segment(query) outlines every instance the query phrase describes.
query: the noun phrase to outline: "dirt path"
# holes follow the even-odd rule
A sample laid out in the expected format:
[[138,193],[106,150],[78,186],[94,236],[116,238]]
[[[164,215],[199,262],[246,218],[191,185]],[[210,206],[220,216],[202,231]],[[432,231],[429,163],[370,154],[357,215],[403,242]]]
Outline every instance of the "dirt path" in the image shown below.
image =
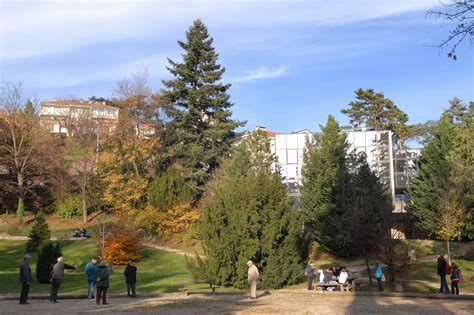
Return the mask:
[[6,301],[0,302],[0,314],[7,314],[21,313],[28,314],[84,314],[88,313],[121,314],[259,314],[398,314],[471,314],[474,307],[474,300],[453,300],[372,296],[360,296],[336,294],[321,294],[277,292],[261,294],[257,300],[251,300],[244,294],[216,295],[217,296],[193,295],[186,297],[182,294],[166,294],[157,298],[132,299],[122,298],[110,299],[110,306],[97,306],[92,300],[60,300],[58,304],[52,304],[44,300],[32,300],[30,305],[19,305],[17,301]]

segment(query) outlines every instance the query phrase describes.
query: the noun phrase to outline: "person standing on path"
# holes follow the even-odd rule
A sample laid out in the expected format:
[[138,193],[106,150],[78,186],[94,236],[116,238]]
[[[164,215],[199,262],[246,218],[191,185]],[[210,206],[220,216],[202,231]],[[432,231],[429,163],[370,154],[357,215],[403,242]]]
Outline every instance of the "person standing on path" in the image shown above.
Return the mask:
[[447,263],[443,255],[439,254],[438,256],[437,263],[437,272],[440,277],[440,288],[439,292],[442,293],[449,294],[449,288],[446,279],[446,265]]
[[92,299],[95,298],[96,288],[96,281],[95,276],[98,269],[97,263],[97,259],[92,257],[91,261],[86,264],[85,268],[85,272],[87,276],[88,286],[88,299]]
[[306,266],[305,275],[306,276],[308,281],[307,282],[307,290],[312,290],[312,284],[314,271],[314,267],[312,262],[308,262],[308,265]]
[[254,261],[249,260],[247,263],[248,271],[248,281],[250,286],[251,296],[252,299],[256,299],[256,297],[257,281],[259,277],[259,273],[258,269],[253,262]]
[[31,256],[27,255],[25,255],[23,259],[23,261],[20,266],[20,281],[22,285],[19,304],[29,304],[27,301],[30,286],[33,280],[32,277],[31,267],[30,266]]
[[136,297],[135,284],[136,286],[136,276],[137,270],[136,263],[133,261],[129,263],[125,269],[124,274],[126,279],[127,291],[127,296],[130,297]]
[[383,292],[384,290],[383,286],[382,285],[382,279],[384,275],[382,267],[380,263],[376,263],[376,267],[375,276],[379,289],[380,292]]
[[109,285],[109,271],[107,265],[105,261],[101,261],[98,268],[97,272],[95,276],[97,284],[96,300],[96,304],[99,305],[100,303],[100,299],[102,298],[103,305],[108,305],[106,297],[107,296],[107,292]]
[[461,271],[457,265],[455,264],[452,265],[451,282],[451,293],[454,294],[459,295],[459,282],[461,282],[462,274],[461,276]]
[[51,284],[50,302],[54,303],[58,303],[57,301],[57,297],[60,285],[62,280],[64,276],[64,269],[69,269],[73,270],[77,269],[73,266],[64,263],[64,259],[63,256],[61,256],[57,258],[57,263],[53,266],[52,270],[51,279],[52,286]]

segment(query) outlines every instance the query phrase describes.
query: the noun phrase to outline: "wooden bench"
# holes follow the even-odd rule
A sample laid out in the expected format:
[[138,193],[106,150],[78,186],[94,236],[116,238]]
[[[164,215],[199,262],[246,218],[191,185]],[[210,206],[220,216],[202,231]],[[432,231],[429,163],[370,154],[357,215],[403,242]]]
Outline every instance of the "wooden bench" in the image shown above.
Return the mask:
[[[192,280],[194,281],[186,282],[185,285],[194,284],[205,284],[209,285],[209,289],[211,289],[213,295],[218,287],[213,283],[209,283],[209,281],[203,280]],[[189,296],[187,295],[191,294],[190,289],[186,287],[182,287],[184,288],[179,288],[178,291],[183,292],[184,292],[185,296]]]
[[313,290],[315,290],[318,288],[322,288],[335,287],[335,288],[340,290],[341,291],[355,291],[358,285],[355,280],[352,280],[352,283],[338,284],[340,283],[335,284],[323,283],[314,283],[313,286]]

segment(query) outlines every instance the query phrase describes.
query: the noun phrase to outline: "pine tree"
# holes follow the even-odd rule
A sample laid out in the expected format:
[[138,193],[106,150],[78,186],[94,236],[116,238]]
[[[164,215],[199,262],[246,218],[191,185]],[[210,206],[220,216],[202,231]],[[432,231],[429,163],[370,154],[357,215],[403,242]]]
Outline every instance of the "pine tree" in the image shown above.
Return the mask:
[[198,194],[200,194],[211,173],[218,167],[220,158],[226,156],[235,140],[235,129],[244,124],[231,119],[231,108],[233,104],[229,100],[230,96],[226,93],[231,84],[224,84],[220,81],[225,70],[217,63],[218,55],[212,45],[213,39],[209,36],[207,28],[202,21],[197,19],[186,33],[187,42],[178,41],[179,46],[184,49],[183,62],[181,63],[168,59],[170,65],[168,69],[175,79],[162,81],[166,89],[163,94],[163,98],[168,108],[168,116],[172,119],[171,126],[176,132],[176,141],[172,146],[176,161],[184,168],[185,177],[190,183],[191,188]]
[[58,257],[62,256],[60,245],[59,243],[48,242],[41,250],[38,256],[38,262],[36,268],[36,276],[39,283],[45,284],[50,283],[51,274],[51,270],[52,266],[56,263]]
[[[256,132],[237,147],[232,158],[226,161],[209,186],[202,203],[203,215],[202,238],[208,269],[214,268],[214,272],[207,272],[214,276],[217,284],[242,288],[247,285],[246,277],[247,273],[246,262],[251,258],[262,272],[261,287],[277,288],[297,282],[301,274],[301,252],[299,246],[302,224],[299,213],[290,207],[286,190],[282,184],[280,176],[271,170],[272,163],[267,159],[272,153],[254,155],[256,147],[248,145],[260,141],[265,141],[256,146],[261,148],[267,147],[268,138],[261,132]],[[254,159],[256,156],[265,157],[266,162]]]
[[406,124],[408,120],[408,116],[396,106],[393,101],[385,97],[383,93],[376,92],[372,89],[359,89],[355,91],[356,96],[356,100],[349,103],[349,108],[341,110],[341,113],[348,115],[350,118],[350,123],[354,125],[355,128],[360,127],[365,127],[372,128],[376,130],[391,130],[402,147],[404,142],[409,136],[410,132],[409,128]]
[[469,110],[466,110],[459,121],[457,127],[458,131],[454,141],[453,149],[447,158],[451,168],[450,179],[455,188],[455,193],[451,195],[457,200],[456,204],[460,205],[462,209],[464,221],[462,223],[463,237],[469,239],[474,239],[474,215],[473,211],[474,207],[474,134],[471,130],[474,130],[474,108],[472,105]]
[[446,111],[447,114],[453,123],[458,124],[463,122],[464,116],[467,112],[467,108],[466,106],[460,98],[454,97],[453,99],[448,101],[450,105],[449,107]]
[[310,238],[314,240],[318,240],[327,250],[331,241],[328,237],[325,227],[336,208],[335,201],[338,181],[345,171],[348,145],[345,134],[341,133],[341,129],[333,116],[329,116],[327,122],[326,126],[321,126],[322,134],[317,136],[314,143],[308,143],[304,156],[304,166],[302,170],[302,185],[301,189],[302,213],[305,223],[310,233]]
[[448,114],[445,112],[434,129],[432,138],[421,152],[420,164],[420,168],[409,188],[409,192],[411,199],[409,206],[409,212],[415,217],[417,221],[416,225],[427,232],[431,236],[437,236],[437,233],[440,229],[439,219],[445,210],[447,198],[453,191],[454,187],[450,179],[452,168],[447,159],[453,149],[457,131]]
[[48,243],[50,239],[51,233],[43,215],[39,214],[36,218],[36,222],[35,222],[29,235],[29,239],[26,245],[26,251],[31,253],[34,252],[38,252]]

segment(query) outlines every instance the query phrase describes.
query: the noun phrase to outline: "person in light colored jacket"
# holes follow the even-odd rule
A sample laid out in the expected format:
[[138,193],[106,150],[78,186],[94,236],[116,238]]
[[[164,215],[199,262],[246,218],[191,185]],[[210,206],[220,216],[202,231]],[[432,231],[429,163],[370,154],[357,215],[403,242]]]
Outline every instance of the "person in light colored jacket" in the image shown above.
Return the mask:
[[73,266],[64,263],[64,259],[62,256],[57,258],[57,263],[53,266],[52,270],[51,279],[52,286],[51,284],[50,302],[54,303],[58,303],[57,299],[59,288],[64,276],[64,269],[69,269],[73,270],[77,269]]
[[256,295],[257,281],[259,277],[259,273],[258,269],[253,262],[254,261],[249,260],[247,263],[248,271],[248,281],[250,286],[251,296],[252,299],[256,299]]

